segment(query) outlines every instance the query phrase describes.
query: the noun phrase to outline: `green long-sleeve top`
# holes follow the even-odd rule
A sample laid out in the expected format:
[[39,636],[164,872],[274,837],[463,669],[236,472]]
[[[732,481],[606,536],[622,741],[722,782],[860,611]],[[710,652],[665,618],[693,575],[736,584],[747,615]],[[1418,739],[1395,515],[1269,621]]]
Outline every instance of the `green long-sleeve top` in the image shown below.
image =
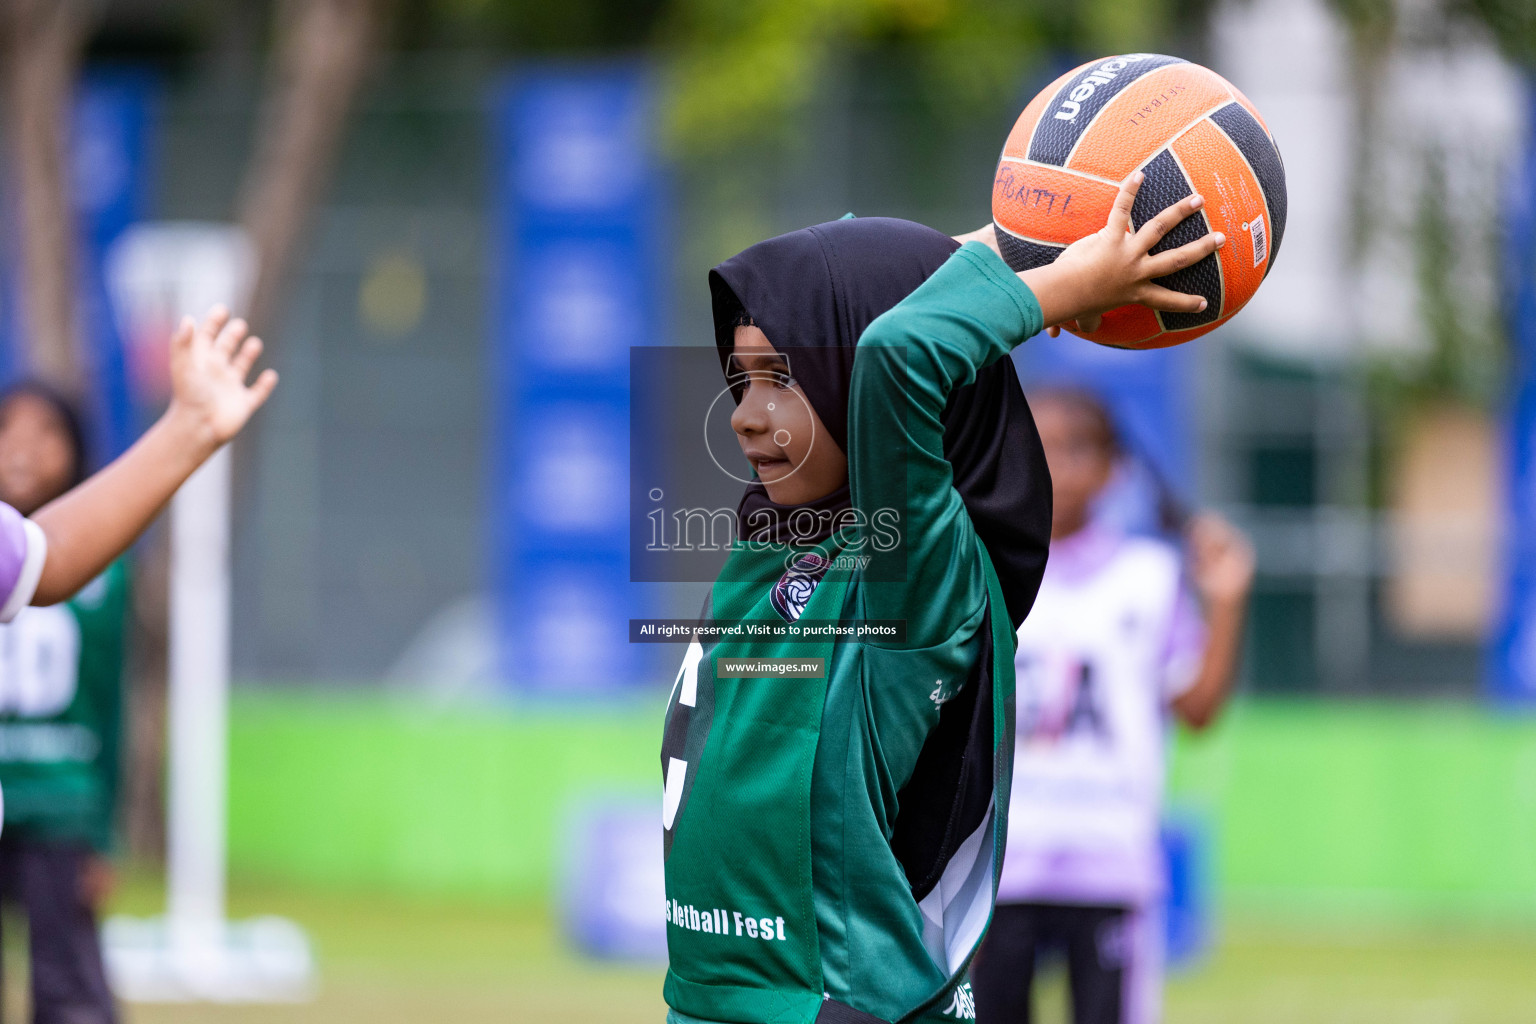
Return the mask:
[[[843,533],[817,550],[831,564],[804,607],[804,619],[905,620],[901,642],[843,640],[816,645],[749,640],[692,646],[669,701],[663,766],[666,779],[668,971],[665,993],[676,1021],[810,1022],[826,996],[883,1019],[939,1020],[973,1016],[963,974],[990,912],[1005,829],[1006,799],[996,800],[985,824],[953,855],[941,880],[920,903],[892,844],[902,795],[945,705],[960,696],[984,658],[989,665],[996,767],[993,792],[1006,794],[1011,771],[1012,631],[989,557],[974,530],[944,457],[941,417],[950,393],[1042,327],[1034,296],[992,250],[970,243],[862,334],[852,376],[847,450],[852,501],[862,524],[898,513],[900,544],[877,543],[871,526]],[[711,592],[714,619],[772,618],[770,592],[787,556],[784,548],[739,544]],[[737,679],[715,674],[720,657],[827,657],[826,679]]]
[[0,779],[4,800],[4,831],[9,835],[47,841],[86,844],[101,852],[110,851],[119,788],[125,628],[130,587],[126,564],[116,562],[65,604],[24,609],[13,622],[0,626]]

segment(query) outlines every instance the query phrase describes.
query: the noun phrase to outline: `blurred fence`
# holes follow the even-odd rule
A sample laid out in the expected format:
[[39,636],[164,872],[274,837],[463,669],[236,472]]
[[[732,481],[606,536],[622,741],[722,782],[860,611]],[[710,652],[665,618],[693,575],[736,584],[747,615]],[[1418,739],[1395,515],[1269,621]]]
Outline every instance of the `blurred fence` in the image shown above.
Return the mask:
[[[380,80],[351,124],[330,198],[315,217],[283,322],[265,327],[284,384],[241,451],[235,532],[235,660],[239,678],[303,682],[378,679],[437,615],[472,619],[482,584],[485,378],[489,212],[486,99],[490,73],[456,61],[401,66]],[[239,145],[208,145],[208,140],[247,139],[255,110],[255,82],[193,78],[169,88],[162,116],[162,182],[157,217],[228,219],[245,156]]]
[[[1483,686],[1484,640],[1499,583],[1496,556],[1501,519],[1495,474],[1498,445],[1491,419],[1482,418],[1470,452],[1459,452],[1476,477],[1470,486],[1452,472],[1428,496],[1450,519],[1403,505],[1393,492],[1422,459],[1370,416],[1364,373],[1352,367],[1278,363],[1218,345],[1203,352],[1203,493],[1251,533],[1260,559],[1247,652],[1247,681],[1258,692],[1418,696],[1476,696]],[[1404,607],[1404,587],[1431,587],[1426,612]],[[1471,503],[1458,517],[1457,501]]]

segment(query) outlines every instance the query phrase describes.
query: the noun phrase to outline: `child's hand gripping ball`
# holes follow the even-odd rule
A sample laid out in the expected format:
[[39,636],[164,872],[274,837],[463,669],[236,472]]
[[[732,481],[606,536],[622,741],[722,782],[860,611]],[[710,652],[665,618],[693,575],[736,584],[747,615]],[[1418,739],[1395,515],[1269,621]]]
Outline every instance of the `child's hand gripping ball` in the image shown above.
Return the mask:
[[1163,348],[1199,337],[1232,317],[1251,298],[1271,267],[1283,235],[1286,216],[1285,174],[1276,145],[1258,112],[1242,93],[1215,72],[1176,58],[1153,54],[1128,54],[1096,60],[1067,73],[1034,98],[1017,121],[1004,146],[994,182],[992,205],[998,250],[1016,273],[1043,267],[1063,257],[1074,243],[1105,225],[1120,184],[1138,172],[1145,176],[1129,215],[1129,229],[1139,231],[1161,211],[1190,196],[1202,195],[1205,207],[1164,236],[1151,253],[1156,256],[1216,231],[1233,242],[1156,280],[1165,289],[1202,296],[1207,302],[1197,310],[1129,304],[1107,310],[1099,322],[1064,325],[1097,343],[1126,348]]

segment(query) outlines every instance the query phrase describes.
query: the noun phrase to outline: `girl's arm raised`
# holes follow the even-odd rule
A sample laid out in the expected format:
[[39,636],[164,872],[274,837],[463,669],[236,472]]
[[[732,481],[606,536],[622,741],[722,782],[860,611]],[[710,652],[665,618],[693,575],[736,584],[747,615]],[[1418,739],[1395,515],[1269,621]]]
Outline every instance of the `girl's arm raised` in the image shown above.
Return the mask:
[[1138,173],[1123,183],[1105,228],[1070,245],[1053,264],[1015,275],[999,257],[989,228],[965,238],[993,249],[967,244],[906,298],[870,325],[860,340],[850,393],[849,472],[853,503],[870,527],[866,532],[866,617],[906,620],[909,646],[937,643],[965,619],[972,610],[932,600],[932,587],[950,577],[968,548],[961,540],[970,526],[943,453],[942,414],[951,391],[974,380],[977,372],[1047,325],[1076,320],[1082,323],[1120,305],[1137,301],[1157,309],[1196,311],[1206,300],[1159,287],[1152,280],[1197,261],[1224,244],[1224,236],[1214,233],[1162,254],[1149,254],[1166,233],[1202,205],[1198,196],[1171,205],[1132,234],[1130,212],[1143,177]]
[[271,394],[278,380],[275,370],[265,369],[249,387],[245,382],[262,350],[262,343],[223,307],[214,307],[200,325],[185,317],[171,340],[170,367],[173,396],[164,414],[126,453],[90,478],[35,513],[31,518],[46,540],[46,552],[31,603],[50,604],[66,600],[128,548],[157,515],[184,481],[222,445],[232,438]]
[[[972,528],[944,452],[942,415],[952,392],[974,381],[978,372],[1042,328],[1040,309],[1033,295],[998,257],[976,246],[965,246],[906,298],[871,324],[860,339],[850,390],[848,468],[853,505],[867,525],[860,555],[866,557],[863,616],[906,621],[906,647],[927,647],[944,640],[973,618],[985,596],[980,577],[970,573],[975,551]],[[965,594],[954,591],[958,585],[972,588]]]

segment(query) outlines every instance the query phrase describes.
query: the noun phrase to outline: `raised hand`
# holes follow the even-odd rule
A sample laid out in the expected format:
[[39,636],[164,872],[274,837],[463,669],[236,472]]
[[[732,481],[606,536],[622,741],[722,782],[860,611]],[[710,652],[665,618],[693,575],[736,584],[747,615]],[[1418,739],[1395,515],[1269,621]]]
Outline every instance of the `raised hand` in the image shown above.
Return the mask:
[[186,317],[171,339],[170,365],[172,397],[164,415],[122,456],[31,516],[46,536],[46,557],[32,603],[48,604],[67,599],[132,544],[187,478],[223,444],[231,439],[271,394],[278,380],[274,370],[264,370],[250,387],[245,382],[262,350],[260,340],[249,336],[245,321],[231,319],[225,307],[215,306],[200,325]]
[[1230,523],[1213,513],[1202,513],[1191,522],[1187,533],[1190,577],[1203,604],[1207,628],[1206,646],[1195,682],[1173,702],[1174,711],[1190,726],[1198,730],[1210,724],[1223,706],[1234,683],[1241,655],[1244,622],[1255,573],[1255,552],[1247,536]]
[[273,392],[279,378],[273,369],[265,369],[249,387],[245,382],[264,348],[260,339],[251,335],[244,319],[233,318],[222,304],[212,307],[199,325],[190,316],[184,317],[171,339],[170,366],[172,397],[168,412],[198,427],[198,432],[214,449],[232,439]]
[[1214,231],[1182,246],[1154,255],[1150,251],[1170,230],[1205,204],[1197,194],[1173,203],[1133,232],[1131,210],[1145,175],[1138,171],[1129,176],[1121,185],[1105,227],[1071,244],[1052,264],[1018,274],[1035,293],[1048,327],[1071,323],[1086,333],[1098,328],[1102,312],[1134,302],[1159,311],[1198,312],[1207,305],[1204,297],[1177,292],[1153,283],[1155,279],[1197,262],[1221,247],[1226,241],[1224,234]]
[[1191,522],[1188,532],[1191,577],[1196,589],[1208,606],[1234,605],[1241,606],[1246,602],[1252,587],[1256,566],[1255,552],[1250,541],[1238,528],[1214,513],[1203,513]]

